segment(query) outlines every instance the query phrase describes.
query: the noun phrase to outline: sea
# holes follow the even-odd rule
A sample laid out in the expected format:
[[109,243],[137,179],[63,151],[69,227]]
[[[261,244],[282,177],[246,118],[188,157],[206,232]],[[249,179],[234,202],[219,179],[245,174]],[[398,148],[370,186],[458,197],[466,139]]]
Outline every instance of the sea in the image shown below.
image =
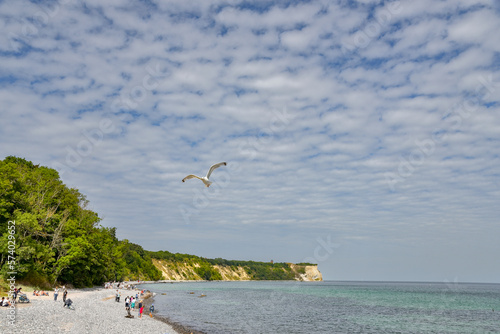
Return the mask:
[[500,333],[500,284],[459,283],[455,282],[429,283],[385,282],[345,282],[333,281],[311,282],[269,281],[228,281],[222,282],[180,282],[142,285],[142,287],[156,293],[154,300],[156,312],[170,321],[207,334],[240,334],[347,333],[399,333],[403,334],[442,333]]

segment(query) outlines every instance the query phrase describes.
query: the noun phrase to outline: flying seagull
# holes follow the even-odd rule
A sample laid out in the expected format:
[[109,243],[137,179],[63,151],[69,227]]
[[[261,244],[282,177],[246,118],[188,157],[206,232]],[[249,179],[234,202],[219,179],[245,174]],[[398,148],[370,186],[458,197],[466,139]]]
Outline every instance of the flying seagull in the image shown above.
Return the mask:
[[187,176],[183,179],[182,178],[182,182],[184,182],[189,179],[194,178],[196,178],[200,180],[208,187],[213,183],[209,181],[209,178],[212,172],[217,168],[221,166],[225,166],[228,164],[225,162],[221,162],[211,166],[206,176],[204,177],[200,177],[192,174]]

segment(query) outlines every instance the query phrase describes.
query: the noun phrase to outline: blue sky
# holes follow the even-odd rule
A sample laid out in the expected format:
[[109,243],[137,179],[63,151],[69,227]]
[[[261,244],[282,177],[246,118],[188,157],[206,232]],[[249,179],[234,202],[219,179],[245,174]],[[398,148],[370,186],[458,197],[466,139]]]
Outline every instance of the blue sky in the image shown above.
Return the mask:
[[[318,263],[325,279],[500,282],[500,221],[500,119],[499,114],[500,84],[500,7],[494,0],[412,1],[127,1],[0,1],[0,157],[15,155],[58,169],[65,184],[84,192],[105,226],[117,226],[119,238],[126,238],[150,250],[165,250],[215,258]],[[207,190],[199,180],[180,181],[188,174],[205,174],[211,164],[222,161],[229,163],[212,174],[214,185]]]

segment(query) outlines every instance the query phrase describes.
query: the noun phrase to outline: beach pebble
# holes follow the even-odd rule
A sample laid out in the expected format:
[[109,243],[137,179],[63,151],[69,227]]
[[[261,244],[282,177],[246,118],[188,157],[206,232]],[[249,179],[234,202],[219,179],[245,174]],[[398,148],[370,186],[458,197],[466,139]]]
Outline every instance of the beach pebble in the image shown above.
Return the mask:
[[128,291],[122,290],[120,302],[115,301],[115,290],[98,289],[85,291],[79,290],[68,290],[68,296],[73,302],[74,310],[63,307],[62,294],[59,295],[58,301],[53,301],[53,296],[41,298],[34,298],[28,295],[31,300],[30,306],[22,305],[16,307],[15,324],[10,324],[7,316],[10,311],[6,308],[0,309],[0,333],[21,333],[25,334],[32,333],[49,333],[53,334],[62,333],[104,333],[108,334],[117,333],[124,334],[128,333],[135,334],[139,333],[178,334],[170,325],[149,316],[149,309],[144,308],[143,318],[139,320],[139,310],[130,311],[134,318],[125,318],[127,314],[124,301]]

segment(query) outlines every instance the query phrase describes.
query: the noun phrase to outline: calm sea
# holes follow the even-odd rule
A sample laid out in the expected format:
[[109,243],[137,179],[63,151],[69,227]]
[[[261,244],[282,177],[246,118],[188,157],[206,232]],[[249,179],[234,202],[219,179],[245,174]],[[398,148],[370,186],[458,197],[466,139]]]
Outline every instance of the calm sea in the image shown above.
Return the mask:
[[469,333],[500,333],[500,284],[433,283],[353,282],[272,282],[217,282],[158,284],[143,285],[147,289],[156,292],[155,307],[158,312],[173,321],[210,334],[263,333],[267,334],[318,333]]

